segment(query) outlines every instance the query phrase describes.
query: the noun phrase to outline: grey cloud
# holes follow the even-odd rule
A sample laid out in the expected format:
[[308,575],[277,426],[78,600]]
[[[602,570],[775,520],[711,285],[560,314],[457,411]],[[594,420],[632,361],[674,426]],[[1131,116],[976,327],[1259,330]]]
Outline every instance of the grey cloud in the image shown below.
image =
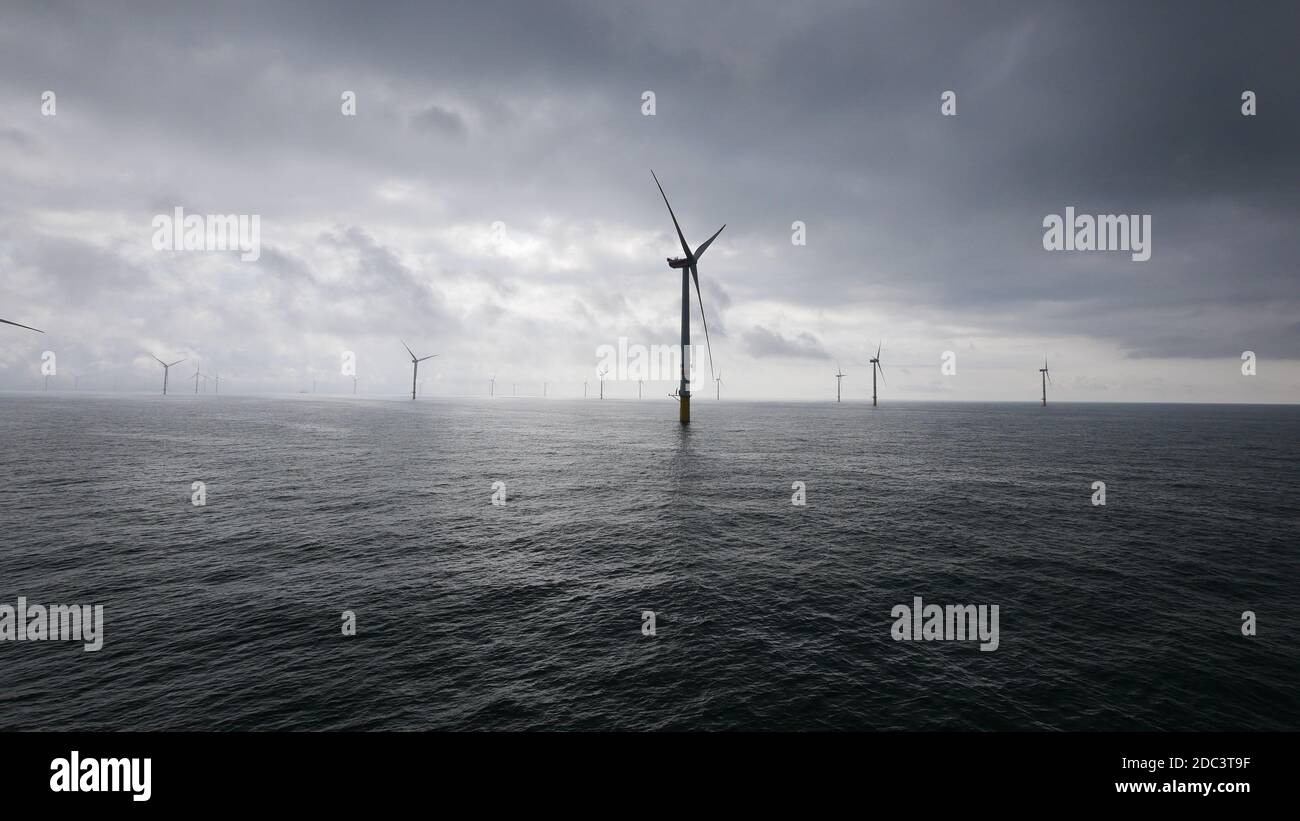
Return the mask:
[[761,326],[746,331],[742,338],[748,351],[759,358],[774,357],[813,359],[829,359],[830,355],[824,349],[821,342],[809,332],[801,332],[790,338]]
[[436,105],[431,105],[415,113],[411,119],[412,126],[419,130],[454,138],[461,138],[467,136],[468,130],[462,117],[455,112]]

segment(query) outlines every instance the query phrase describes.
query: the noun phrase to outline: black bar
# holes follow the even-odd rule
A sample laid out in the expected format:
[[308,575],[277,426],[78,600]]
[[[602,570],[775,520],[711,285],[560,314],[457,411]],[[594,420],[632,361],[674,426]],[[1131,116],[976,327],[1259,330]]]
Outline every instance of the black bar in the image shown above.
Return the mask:
[[[958,803],[971,808],[1086,806],[1235,810],[1250,801],[1280,802],[1287,798],[1296,763],[1296,734],[1049,734],[1045,733],[711,734],[183,733],[9,734],[0,745],[6,797],[31,806],[142,810],[189,807],[209,809],[273,806],[362,807],[401,802],[469,800],[472,806],[520,802],[538,806],[590,801],[604,794],[641,806],[700,791],[717,800],[761,804],[769,800],[844,801],[879,807],[890,798]],[[53,792],[51,762],[76,750],[83,767],[87,758],[150,758],[150,798],[134,802],[131,792]],[[1159,792],[1173,782],[1248,785],[1248,792]],[[1156,784],[1155,794],[1121,793],[1117,784]],[[1124,760],[1164,763],[1153,770],[1124,765]]]

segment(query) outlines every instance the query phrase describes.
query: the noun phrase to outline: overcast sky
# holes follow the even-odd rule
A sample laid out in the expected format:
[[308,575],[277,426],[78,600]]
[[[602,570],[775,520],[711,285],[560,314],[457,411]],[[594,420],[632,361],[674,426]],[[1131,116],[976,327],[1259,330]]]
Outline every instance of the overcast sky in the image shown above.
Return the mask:
[[[53,389],[158,389],[161,370],[149,355],[198,360],[232,392],[350,391],[339,352],[356,351],[360,392],[397,394],[410,386],[402,337],[419,354],[441,354],[421,369],[428,395],[482,393],[495,372],[499,391],[579,395],[603,344],[677,342],[681,277],[664,260],[681,252],[649,169],[656,170],[693,245],[728,223],[699,266],[715,361],[732,397],[833,399],[838,360],[848,400],[870,398],[869,356],[884,339],[885,395],[900,399],[1035,400],[1042,358],[1049,358],[1059,400],[1300,402],[1300,6],[1293,3],[498,2],[461,3],[7,3],[0,15],[0,317],[45,329],[44,336],[0,324],[0,389],[37,389],[43,350],[58,355]],[[1151,214],[1151,256],[1043,250],[1043,219],[1070,206],[1085,214]],[[152,219],[179,206],[188,213],[260,215],[261,259],[241,262],[239,252],[154,250]],[[1258,375],[1241,375],[1241,353],[1257,353]],[[940,114],[943,91],[956,92],[957,117]],[[1241,115],[1243,90],[1257,94],[1257,116]],[[791,244],[793,221],[806,223],[807,245]],[[341,113],[343,91],[356,93],[356,117]],[[943,351],[956,352],[956,375],[941,374]],[[42,92],[55,92],[56,115],[42,116]],[[644,91],[655,92],[655,116],[642,115]],[[608,391],[635,397],[634,382]]]

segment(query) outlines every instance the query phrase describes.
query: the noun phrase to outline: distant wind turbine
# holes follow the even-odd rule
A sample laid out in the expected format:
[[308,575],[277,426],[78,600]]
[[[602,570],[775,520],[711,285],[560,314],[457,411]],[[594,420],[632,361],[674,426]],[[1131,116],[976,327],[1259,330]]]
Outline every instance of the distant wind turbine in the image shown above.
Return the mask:
[[606,376],[608,372],[608,368],[599,371],[600,393],[600,399],[604,400],[603,399],[603,387]]
[[220,379],[219,370],[216,370],[215,375],[215,393],[219,394]]
[[715,378],[715,385],[717,393],[715,398],[720,401],[720,386],[723,384],[720,370],[718,374]]
[[404,341],[401,342],[410,355],[413,366],[412,388],[411,397],[413,401],[416,399],[418,364],[423,361],[436,357],[439,354],[436,354],[420,358],[414,354]]
[[642,385],[644,380],[638,378],[638,399],[640,400],[642,397]]
[[585,379],[584,382],[584,399],[587,398],[588,394],[588,383]]
[[194,379],[195,385],[195,394],[199,394],[199,379],[201,378],[206,381],[208,377],[200,373],[199,363],[196,359],[196,370],[192,378]]
[[38,329],[18,323],[14,322],[8,320],[0,319],[0,323],[12,325],[22,328],[34,331],[40,333],[44,333],[42,330]]
[[1048,366],[1047,359],[1045,358],[1043,368],[1039,369],[1041,375],[1042,385],[1042,405],[1044,408],[1047,404],[1046,385],[1051,381]]
[[707,321],[702,304],[702,295],[699,288],[697,263],[711,244],[725,228],[725,224],[694,251],[690,249],[659,181],[652,170],[652,174],[668,209],[685,256],[681,258],[668,258],[669,268],[682,270],[681,361],[681,379],[678,391],[680,424],[689,424],[690,418],[689,349],[690,329],[690,307],[689,303],[690,283],[694,279],[709,356],[711,377],[714,373],[707,327]]
[[873,367],[872,373],[873,375],[873,392],[872,396],[874,408],[878,405],[877,399],[876,376],[877,372],[879,372],[881,382],[885,383],[883,372],[880,362],[880,358],[881,348],[883,343],[878,344],[877,356],[869,360]]
[[843,372],[837,360],[837,371],[835,375],[837,379],[837,403],[841,402],[841,382],[843,377],[847,375],[847,374]]
[[152,358],[159,362],[164,368],[164,376],[163,395],[166,395],[167,391],[169,368],[185,361],[184,358],[171,363],[165,363],[162,360],[151,354]]
[[489,397],[493,397],[494,393],[495,375],[491,375],[489,379]]

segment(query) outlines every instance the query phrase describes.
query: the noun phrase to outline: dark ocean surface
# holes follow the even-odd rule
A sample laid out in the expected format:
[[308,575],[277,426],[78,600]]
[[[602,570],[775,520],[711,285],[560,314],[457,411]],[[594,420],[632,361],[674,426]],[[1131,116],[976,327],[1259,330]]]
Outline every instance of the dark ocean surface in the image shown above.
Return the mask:
[[[13,394],[0,396],[0,604],[104,604],[104,649],[86,653],[79,642],[0,642],[0,728],[29,730],[636,729],[1300,730],[1300,407],[1023,404],[791,404],[696,400],[694,425],[681,430],[671,400],[400,400]],[[982,653],[975,642],[894,641],[890,609],[917,596],[932,604],[999,604],[999,649]],[[657,637],[642,636],[642,610],[657,611]],[[190,504],[192,481],[207,483],[207,506]],[[1258,636],[1241,635],[1244,610],[1258,614]],[[342,610],[356,612],[358,635],[342,636]],[[807,506],[791,505],[793,481],[806,482]],[[491,505],[493,481],[506,482],[507,505]],[[1092,506],[1092,483],[1106,482],[1107,506]]]

